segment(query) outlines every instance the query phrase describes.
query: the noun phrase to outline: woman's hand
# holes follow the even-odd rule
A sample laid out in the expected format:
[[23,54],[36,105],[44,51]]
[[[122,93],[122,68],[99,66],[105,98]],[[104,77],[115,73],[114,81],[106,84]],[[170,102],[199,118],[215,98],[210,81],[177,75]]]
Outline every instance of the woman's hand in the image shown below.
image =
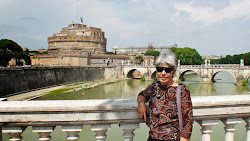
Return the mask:
[[180,141],[189,141],[189,140],[182,137],[181,136]]
[[146,111],[147,107],[145,103],[144,102],[140,102],[138,105],[138,113],[139,117],[145,121],[145,123],[147,119],[146,115]]

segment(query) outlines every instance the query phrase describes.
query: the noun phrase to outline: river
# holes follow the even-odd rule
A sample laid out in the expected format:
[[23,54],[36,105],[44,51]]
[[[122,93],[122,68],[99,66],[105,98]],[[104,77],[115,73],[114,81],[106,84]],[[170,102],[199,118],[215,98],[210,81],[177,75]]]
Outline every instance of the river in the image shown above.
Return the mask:
[[[44,97],[39,98],[38,100],[69,100],[92,99],[111,99],[136,98],[139,92],[146,88],[149,84],[153,82],[153,80],[149,81],[143,81],[143,82],[139,79],[131,79],[114,83],[99,86],[95,88],[91,89],[89,89],[72,94],[64,94],[56,96]],[[215,77],[216,82],[214,83],[200,83],[198,75],[194,73],[190,74],[184,76],[185,80],[185,81],[179,83],[185,84],[191,92],[191,96],[198,96],[231,95],[236,95],[247,94],[248,92],[249,86],[240,86],[234,85],[234,77],[227,73],[221,72],[222,73],[218,73]]]
[[[57,96],[43,97],[36,100],[69,100],[92,99],[111,99],[132,98],[136,98],[139,92],[146,88],[154,80],[148,81],[142,81],[139,79],[130,79],[122,81],[99,86],[95,88],[89,89],[79,92],[71,94],[62,94]],[[224,95],[236,95],[247,94],[250,86],[238,86],[234,85],[234,80],[233,76],[225,72],[220,72],[215,77],[216,82],[211,84],[203,83],[199,83],[199,76],[196,74],[189,74],[184,76],[185,80],[181,83],[186,85],[190,91],[192,96],[201,96]],[[112,128],[107,132],[107,141],[120,141],[124,140],[122,135],[123,133],[118,125],[111,125]],[[91,131],[91,127],[87,125],[83,127],[83,131],[79,133],[80,138],[78,139],[81,141],[95,141],[95,133]],[[146,141],[148,133],[148,128],[144,123],[140,124],[140,128],[135,130],[135,134],[134,141]],[[224,140],[224,126],[222,122],[218,125],[213,127],[212,137],[212,141],[219,141]],[[246,131],[245,126],[245,122],[236,125],[235,138],[236,141],[245,141]],[[60,131],[62,126],[57,126],[52,133],[52,141],[66,141],[67,134]],[[25,138],[21,141],[36,141],[39,135],[35,133],[31,133],[31,127],[28,127],[22,135]],[[201,141],[201,134],[200,130],[201,128],[195,121],[191,141]],[[4,135],[4,137],[6,140],[8,136]]]

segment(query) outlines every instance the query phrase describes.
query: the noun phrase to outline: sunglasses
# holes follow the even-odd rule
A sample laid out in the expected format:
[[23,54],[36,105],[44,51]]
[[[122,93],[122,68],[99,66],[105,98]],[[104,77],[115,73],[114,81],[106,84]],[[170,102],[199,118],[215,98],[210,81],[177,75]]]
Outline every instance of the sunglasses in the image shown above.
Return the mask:
[[162,67],[156,67],[157,72],[162,72],[164,69],[166,73],[170,73],[173,69],[174,68]]

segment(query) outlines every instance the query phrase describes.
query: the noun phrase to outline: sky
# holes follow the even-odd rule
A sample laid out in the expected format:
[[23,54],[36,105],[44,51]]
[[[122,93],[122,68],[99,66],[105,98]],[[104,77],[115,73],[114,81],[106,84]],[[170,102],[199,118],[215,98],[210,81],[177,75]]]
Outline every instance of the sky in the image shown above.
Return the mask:
[[0,39],[9,39],[18,43],[21,47],[33,49],[48,48],[47,38],[57,33],[60,33],[61,29],[73,23],[80,23],[80,17],[83,17],[84,25],[100,28],[104,31],[107,39],[107,51],[112,51],[112,46],[128,47],[132,46],[137,47],[146,47],[150,42],[155,46],[168,46],[176,44],[179,47],[188,47],[196,49],[200,55],[232,55],[250,52],[250,0],[0,0]]

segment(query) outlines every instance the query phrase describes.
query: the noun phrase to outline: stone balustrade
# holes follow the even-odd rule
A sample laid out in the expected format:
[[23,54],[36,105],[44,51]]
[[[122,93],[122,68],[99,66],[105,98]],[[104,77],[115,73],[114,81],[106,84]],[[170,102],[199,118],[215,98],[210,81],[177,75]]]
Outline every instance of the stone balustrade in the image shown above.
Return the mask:
[[[228,68],[235,69],[233,68],[238,69],[238,68],[245,69],[250,69],[250,66],[240,66],[240,64],[213,64],[207,65],[201,64],[203,65],[178,65],[178,68],[211,68],[226,69],[230,69]],[[155,65],[136,65],[132,64],[128,65],[129,64],[123,64],[123,66],[135,68],[133,67],[144,67],[151,68],[155,68]]]
[[[144,122],[137,116],[137,103],[135,99],[107,99],[103,100],[74,100],[42,101],[0,101],[0,130],[4,133],[8,133],[10,137],[9,141],[20,141],[22,138],[21,134],[27,126],[32,126],[32,132],[39,134],[39,141],[49,141],[51,138],[50,134],[58,124],[62,126],[62,132],[68,133],[67,140],[74,141],[78,140],[78,133],[83,130],[83,125],[91,125],[91,129],[96,135],[95,137],[97,141],[104,141],[107,137],[106,132],[111,128],[111,124],[119,124],[120,129],[124,132],[123,135],[125,141],[132,141],[135,135],[134,130],[139,128],[139,123]],[[234,137],[235,125],[242,122],[246,121],[246,141],[250,141],[250,95],[226,95],[224,96],[202,96],[200,97],[196,96],[192,97],[194,116],[195,121],[201,126],[202,137],[201,141],[210,141],[211,139],[212,127],[222,121],[225,126],[225,141],[233,141]],[[2,134],[0,134],[0,141],[2,140]],[[149,134],[145,132],[145,137]]]
[[237,69],[240,68],[245,69],[249,69],[249,66],[240,66],[240,64],[211,64],[209,65],[179,65],[180,68],[216,68],[223,69],[227,69],[231,68],[229,69],[235,69],[233,68]]

